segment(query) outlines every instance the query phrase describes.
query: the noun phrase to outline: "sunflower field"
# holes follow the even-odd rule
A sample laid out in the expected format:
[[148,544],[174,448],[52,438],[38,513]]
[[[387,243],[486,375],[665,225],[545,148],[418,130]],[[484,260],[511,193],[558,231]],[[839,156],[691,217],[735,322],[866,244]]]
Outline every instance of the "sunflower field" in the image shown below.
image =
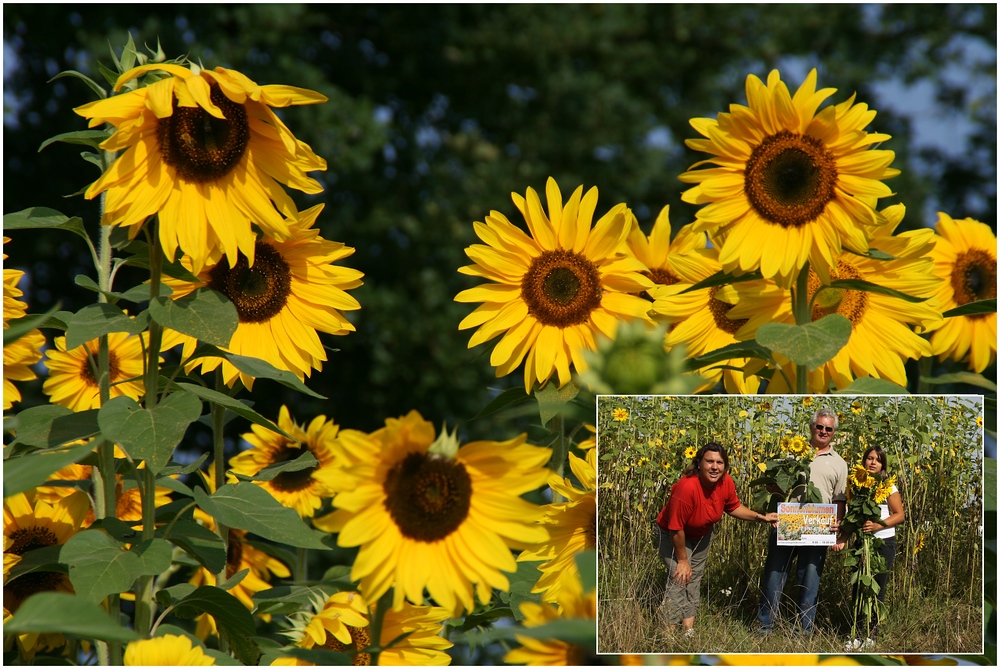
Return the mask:
[[[995,463],[982,444],[996,433],[996,255],[993,115],[979,84],[992,54],[955,55],[942,26],[996,52],[990,6],[845,9],[611,5],[254,5],[5,6],[4,417],[4,664],[134,666],[740,664],[727,652],[795,653],[795,663],[920,663],[924,652],[967,654],[975,663],[996,663]],[[807,418],[822,405],[840,413],[836,447],[852,465],[870,443],[884,446],[908,509],[888,602],[892,611],[931,609],[944,617],[938,646],[905,645],[902,655],[841,656],[847,568],[831,557],[823,579],[821,621],[830,634],[810,645],[676,642],[651,623],[665,576],[651,544],[651,523],[671,485],[707,439],[726,445],[741,499],[779,453],[793,474],[808,464]],[[917,144],[899,110],[875,111],[874,62],[909,81],[940,58],[969,64],[976,104],[957,104],[951,79],[934,74],[943,104],[967,114],[978,169]],[[724,521],[712,545],[704,617],[726,639],[751,608],[765,548],[760,527]],[[897,25],[911,26],[937,48],[900,50]],[[742,36],[751,22],[776,42]],[[886,628],[905,639],[913,631],[900,619]],[[828,37],[804,40],[801,26]]]
[[[623,635],[614,623],[621,618],[653,618],[663,596],[666,575],[654,548],[654,519],[697,448],[712,440],[724,446],[729,454],[730,472],[743,505],[754,507],[755,490],[750,484],[766,460],[781,452],[780,442],[808,432],[808,423],[817,408],[832,408],[840,420],[832,448],[853,466],[870,446],[881,446],[887,454],[887,471],[896,478],[905,510],[905,522],[896,528],[897,558],[890,577],[888,609],[901,619],[927,602],[976,612],[969,626],[974,633],[967,646],[939,647],[938,652],[973,653],[981,644],[984,549],[984,500],[994,479],[984,480],[982,396],[783,396],[781,397],[603,396],[598,399],[598,528],[600,619],[599,646],[602,651],[622,651]],[[758,587],[767,547],[767,528],[724,518],[716,527],[710,549],[707,575],[709,600],[715,602],[714,615],[733,616],[749,625],[756,613]],[[850,627],[850,575],[841,558],[830,553],[822,577],[817,624],[844,635]],[[885,640],[889,651],[911,652],[906,638]]]

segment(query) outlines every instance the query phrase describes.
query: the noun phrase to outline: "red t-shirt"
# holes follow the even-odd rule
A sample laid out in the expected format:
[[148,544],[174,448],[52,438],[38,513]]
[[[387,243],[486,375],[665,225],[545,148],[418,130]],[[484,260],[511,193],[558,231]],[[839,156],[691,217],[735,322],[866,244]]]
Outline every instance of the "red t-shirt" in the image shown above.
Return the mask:
[[726,472],[717,484],[710,490],[703,486],[698,475],[683,477],[672,486],[670,497],[658,516],[656,522],[662,529],[676,531],[683,529],[686,539],[698,539],[711,532],[712,526],[722,518],[723,511],[730,512],[736,509],[740,504],[732,478]]

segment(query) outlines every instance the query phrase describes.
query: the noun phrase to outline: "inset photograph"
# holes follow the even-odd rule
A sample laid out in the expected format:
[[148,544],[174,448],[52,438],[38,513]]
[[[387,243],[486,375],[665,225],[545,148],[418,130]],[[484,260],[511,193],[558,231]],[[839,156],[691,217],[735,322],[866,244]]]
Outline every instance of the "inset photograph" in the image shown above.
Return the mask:
[[748,653],[979,654],[983,653],[984,407],[983,396],[606,396],[598,397],[597,447],[598,451],[598,653]]

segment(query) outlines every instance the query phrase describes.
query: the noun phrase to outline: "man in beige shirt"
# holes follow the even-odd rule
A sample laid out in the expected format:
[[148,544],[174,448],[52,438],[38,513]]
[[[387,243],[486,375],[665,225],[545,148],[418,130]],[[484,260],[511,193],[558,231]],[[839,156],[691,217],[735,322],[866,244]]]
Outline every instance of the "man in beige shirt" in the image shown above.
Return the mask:
[[[769,539],[769,547],[761,582],[761,595],[758,606],[758,619],[764,633],[772,631],[778,614],[778,604],[794,558],[796,561],[796,571],[799,592],[797,600],[799,612],[798,620],[803,634],[808,635],[812,633],[820,580],[827,550],[827,546],[777,546],[777,531],[772,529]],[[839,424],[837,414],[827,407],[817,411],[810,422],[811,444],[817,451],[810,467],[810,480],[820,492],[823,503],[837,503],[837,526],[845,511],[846,503],[845,493],[848,468],[843,458],[832,449],[831,442]]]

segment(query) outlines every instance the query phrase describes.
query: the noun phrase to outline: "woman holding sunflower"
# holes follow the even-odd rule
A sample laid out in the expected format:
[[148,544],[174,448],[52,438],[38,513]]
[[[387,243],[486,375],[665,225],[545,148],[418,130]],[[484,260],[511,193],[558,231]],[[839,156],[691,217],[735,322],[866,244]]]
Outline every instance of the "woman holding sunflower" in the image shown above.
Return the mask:
[[[874,538],[881,540],[881,545],[876,544],[878,552],[884,560],[884,570],[874,574],[874,580],[878,587],[877,599],[880,604],[884,603],[887,582],[896,554],[895,527],[904,521],[905,515],[900,493],[895,483],[895,477],[888,477],[885,451],[877,446],[871,446],[866,450],[862,459],[863,471],[855,471],[850,478],[853,499],[856,488],[874,489],[873,499],[880,511],[880,520],[865,519],[858,529],[862,533],[873,533]],[[863,643],[856,639],[852,644],[857,647],[866,648],[873,645],[877,632],[879,615],[875,615],[868,637]],[[860,581],[856,581],[853,595],[854,609],[858,609],[858,601],[861,594]],[[839,544],[845,541],[846,537],[837,539]]]
[[662,610],[664,620],[671,630],[678,622],[682,623],[686,636],[693,635],[693,624],[700,598],[699,586],[705,567],[714,524],[722,518],[723,511],[738,519],[761,522],[777,522],[777,513],[759,514],[742,505],[737,495],[735,485],[728,473],[729,461],[726,449],[716,442],[709,442],[697,451],[692,462],[684,471],[680,479],[672,486],[670,496],[656,519],[659,537],[659,553],[668,571],[668,580]]

